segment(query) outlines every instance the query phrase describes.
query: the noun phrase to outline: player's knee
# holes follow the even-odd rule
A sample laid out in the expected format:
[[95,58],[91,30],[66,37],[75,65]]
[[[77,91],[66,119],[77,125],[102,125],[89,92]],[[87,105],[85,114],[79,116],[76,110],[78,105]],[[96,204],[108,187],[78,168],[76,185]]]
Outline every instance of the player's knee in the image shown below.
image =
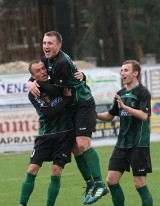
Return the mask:
[[111,179],[107,177],[106,180],[107,185],[112,185],[112,180]]
[[115,178],[110,177],[107,177],[106,180],[107,185],[113,185],[118,183],[119,182],[114,179]]
[[53,165],[52,171],[52,175],[55,176],[60,176],[62,172],[62,167],[61,167],[57,165]]
[[88,149],[88,146],[80,144],[78,146],[80,152],[83,153]]
[[81,153],[83,153],[89,149],[91,144],[91,141],[89,137],[80,136],[76,138],[77,145],[80,152]]
[[140,188],[146,185],[146,177],[140,176],[138,177],[134,177],[134,184],[136,188]]
[[38,173],[40,166],[35,164],[32,164],[29,166],[28,173],[35,175]]
[[74,145],[72,149],[72,153],[75,155],[73,156],[78,156],[82,154],[82,153],[79,148],[77,144],[74,144]]

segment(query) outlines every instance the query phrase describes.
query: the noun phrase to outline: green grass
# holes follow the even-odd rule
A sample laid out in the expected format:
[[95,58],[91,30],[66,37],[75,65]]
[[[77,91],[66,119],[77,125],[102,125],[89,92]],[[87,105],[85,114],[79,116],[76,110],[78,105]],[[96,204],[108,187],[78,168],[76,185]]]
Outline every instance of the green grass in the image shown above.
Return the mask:
[[[8,206],[10,205],[15,206],[19,206],[19,197],[22,183],[24,179],[26,172],[28,168],[29,160],[29,153],[19,153],[17,154],[4,154],[0,155],[0,206]],[[82,202],[85,183],[81,177],[73,157],[73,162],[67,165],[64,170],[62,175],[61,186],[60,192],[56,202],[55,206],[83,206]],[[35,189],[31,196],[29,201],[28,206],[46,206],[47,190],[50,179],[51,163],[45,163],[41,169],[36,179]],[[147,176],[147,183],[150,190],[153,196],[154,202],[154,206],[159,206],[160,204],[159,185],[160,187],[160,142],[151,144],[151,153],[153,169],[153,173]],[[132,173],[125,173],[121,180],[121,185],[124,191],[125,195],[126,202],[126,206],[140,206],[141,202],[139,196],[134,187]],[[100,159],[101,166],[103,179],[105,181],[108,163],[109,158],[112,152],[113,146],[106,146],[102,147],[97,147],[96,149],[99,155]],[[112,206],[111,197],[110,193],[94,204],[94,206]]]

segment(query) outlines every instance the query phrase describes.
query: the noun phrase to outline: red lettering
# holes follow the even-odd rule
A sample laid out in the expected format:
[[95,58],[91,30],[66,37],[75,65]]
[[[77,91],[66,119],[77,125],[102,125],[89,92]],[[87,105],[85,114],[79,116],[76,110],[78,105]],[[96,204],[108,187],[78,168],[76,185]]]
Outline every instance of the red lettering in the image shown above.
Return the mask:
[[6,133],[4,132],[9,131],[9,126],[10,128],[9,123],[10,122],[3,122],[5,123],[1,123],[0,126],[0,133]]
[[38,130],[39,126],[39,122],[37,120],[27,121],[29,120],[25,120],[23,121],[10,121],[12,122],[8,121],[2,122],[0,124],[0,133],[12,132],[16,133],[17,132],[30,132],[34,131],[34,132]]

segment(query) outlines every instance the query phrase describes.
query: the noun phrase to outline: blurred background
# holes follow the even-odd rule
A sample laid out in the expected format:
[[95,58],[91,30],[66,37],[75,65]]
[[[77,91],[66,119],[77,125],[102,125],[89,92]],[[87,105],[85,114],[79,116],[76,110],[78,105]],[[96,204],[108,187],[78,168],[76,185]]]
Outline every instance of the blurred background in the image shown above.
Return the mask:
[[[40,59],[43,54],[42,49],[42,39],[45,32],[55,30],[62,34],[63,40],[63,45],[62,50],[66,52],[74,61],[77,67],[85,73],[87,78],[87,83],[90,87],[96,103],[96,107],[97,111],[104,111],[108,110],[113,100],[114,95],[122,86],[119,74],[122,62],[128,59],[136,59],[141,63],[142,67],[141,83],[151,92],[152,98],[151,103],[152,115],[150,119],[151,134],[152,140],[155,136],[157,141],[160,133],[160,28],[160,0],[56,0],[0,0],[0,102],[0,152],[28,149],[30,150],[34,142],[39,124],[37,115],[35,110],[29,101],[27,96],[28,92],[26,84],[30,76],[28,72],[28,63],[33,59]],[[115,118],[111,123],[99,121],[97,119],[96,131],[93,135],[93,139],[98,139],[103,138],[109,138],[110,142],[119,132],[119,119]]]
[[97,66],[114,66],[119,65],[126,59],[135,59],[143,63],[160,63],[160,52],[159,48],[160,42],[160,1],[158,0],[101,0],[17,0],[0,0],[0,64],[20,60],[29,61],[35,58],[40,58],[42,54],[41,44],[43,35],[46,32],[52,30],[56,30],[62,34],[63,40],[63,50],[75,60],[83,60],[94,63]]

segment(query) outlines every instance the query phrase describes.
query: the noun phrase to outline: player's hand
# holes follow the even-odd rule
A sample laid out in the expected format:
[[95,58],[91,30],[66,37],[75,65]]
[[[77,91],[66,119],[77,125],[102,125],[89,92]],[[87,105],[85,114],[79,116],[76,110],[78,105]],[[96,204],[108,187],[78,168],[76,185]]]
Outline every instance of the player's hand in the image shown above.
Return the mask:
[[63,95],[66,96],[72,96],[72,92],[71,89],[67,88],[64,88]]
[[118,105],[119,108],[123,109],[125,106],[120,96],[116,94],[115,97],[117,99]]
[[40,87],[36,81],[36,80],[33,82],[29,81],[28,83],[27,81],[27,87],[29,91],[30,92],[36,97],[40,96],[40,92],[39,87]]
[[84,76],[83,77],[83,72],[82,72],[78,70],[77,71],[74,75],[74,76],[77,80],[82,81]]

